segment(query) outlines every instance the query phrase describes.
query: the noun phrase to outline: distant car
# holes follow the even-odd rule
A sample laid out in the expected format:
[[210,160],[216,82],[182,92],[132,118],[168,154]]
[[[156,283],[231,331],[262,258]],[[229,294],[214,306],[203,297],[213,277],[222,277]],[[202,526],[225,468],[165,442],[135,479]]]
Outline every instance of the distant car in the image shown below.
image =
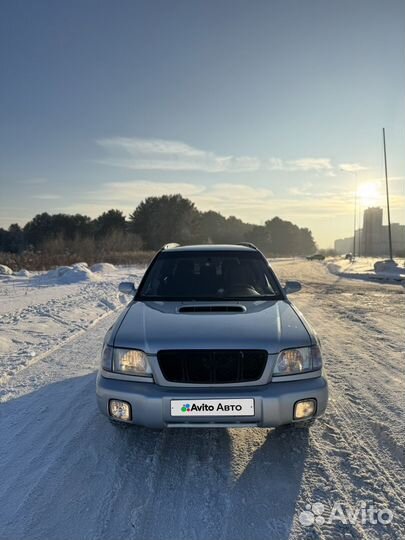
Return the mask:
[[325,256],[324,255],[320,253],[317,253],[306,257],[308,261],[309,260],[324,260],[325,258]]
[[299,291],[302,285],[290,280],[283,289],[263,253],[252,245],[221,245],[179,246],[175,244],[162,248],[153,259],[136,291],[133,283],[120,283],[119,291],[132,295],[133,299],[106,334],[96,386],[99,409],[115,423],[137,424],[153,428],[174,427],[270,427],[288,424],[307,425],[326,410],[328,396],[327,381],[323,370],[320,345],[315,333],[303,316],[288,299],[287,294]]

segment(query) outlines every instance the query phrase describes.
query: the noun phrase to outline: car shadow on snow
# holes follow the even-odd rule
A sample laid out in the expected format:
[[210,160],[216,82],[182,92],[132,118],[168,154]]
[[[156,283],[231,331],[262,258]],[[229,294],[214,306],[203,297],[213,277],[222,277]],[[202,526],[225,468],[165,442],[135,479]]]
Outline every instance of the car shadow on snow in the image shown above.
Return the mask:
[[305,430],[286,430],[168,429],[160,431],[137,427],[124,430],[112,425],[98,411],[95,400],[95,374],[88,374],[46,385],[33,392],[0,404],[0,520],[3,536],[9,540],[45,538],[63,540],[107,538],[190,539],[238,539],[289,538],[294,517],[298,514],[297,504],[308,446],[308,436]]
[[232,509],[233,517],[229,522],[225,538],[246,538],[250,540],[267,538],[287,540],[290,536],[294,521],[302,510],[300,502],[301,484],[309,443],[309,434],[307,429],[282,427],[267,430],[267,436],[262,444],[251,455],[249,461],[233,486],[230,495],[230,504]]

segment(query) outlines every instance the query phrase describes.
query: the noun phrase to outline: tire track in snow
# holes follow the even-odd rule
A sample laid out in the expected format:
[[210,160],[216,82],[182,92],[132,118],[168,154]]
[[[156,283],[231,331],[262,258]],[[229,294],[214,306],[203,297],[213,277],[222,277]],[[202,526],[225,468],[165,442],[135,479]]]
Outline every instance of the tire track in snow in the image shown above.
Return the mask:
[[[61,345],[85,331],[102,318],[109,315],[112,311],[122,308],[125,301],[117,291],[117,282],[119,273],[112,282],[102,281],[69,285],[62,287],[67,293],[56,300],[48,296],[57,285],[47,287],[47,299],[43,302],[36,304],[30,304],[20,309],[11,312],[0,314],[0,323],[3,335],[7,336],[8,346],[5,352],[0,352],[0,385],[5,382],[19,371],[26,368],[36,362],[45,355],[51,353]],[[37,290],[33,288],[33,295],[38,294]]]
[[[404,519],[405,502],[401,486],[405,483],[403,464],[404,441],[402,435],[393,439],[394,433],[403,435],[403,427],[390,434],[391,429],[401,423],[403,407],[403,367],[396,364],[396,356],[391,348],[384,347],[386,339],[393,343],[404,338],[405,330],[398,322],[398,314],[404,310],[404,295],[398,288],[384,287],[383,292],[375,285],[357,285],[356,290],[348,296],[346,291],[336,291],[332,294],[323,294],[329,286],[328,281],[307,287],[303,272],[304,290],[296,299],[298,305],[319,332],[323,345],[330,385],[331,400],[324,420],[311,432],[319,435],[314,441],[314,447],[319,455],[318,459],[328,473],[328,483],[338,487],[338,497],[354,506],[361,500],[373,501],[395,512],[395,522],[388,528],[356,525],[355,533],[360,538],[400,537]],[[363,294],[367,299],[367,312],[363,311],[361,304]],[[314,486],[307,490],[307,499],[313,500]],[[322,537],[326,534],[327,526],[316,532]],[[318,491],[316,500],[323,499],[322,491]],[[386,314],[387,321],[381,319],[381,313]],[[349,316],[354,311],[359,317]],[[378,339],[383,334],[385,340]]]

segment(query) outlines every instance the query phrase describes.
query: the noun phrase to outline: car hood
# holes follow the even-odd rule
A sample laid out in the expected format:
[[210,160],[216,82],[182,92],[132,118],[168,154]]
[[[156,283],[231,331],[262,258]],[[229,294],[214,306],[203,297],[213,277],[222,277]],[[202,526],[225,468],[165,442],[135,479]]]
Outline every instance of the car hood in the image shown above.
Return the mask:
[[125,316],[118,321],[114,339],[114,347],[133,348],[142,350],[150,354],[154,354],[163,349],[259,349],[266,350],[270,353],[276,353],[285,348],[311,346],[311,338],[305,326],[288,301],[264,301],[232,302],[233,306],[242,306],[245,311],[236,313],[232,312],[180,313],[179,308],[192,305],[190,303],[170,302],[134,302],[127,310]]

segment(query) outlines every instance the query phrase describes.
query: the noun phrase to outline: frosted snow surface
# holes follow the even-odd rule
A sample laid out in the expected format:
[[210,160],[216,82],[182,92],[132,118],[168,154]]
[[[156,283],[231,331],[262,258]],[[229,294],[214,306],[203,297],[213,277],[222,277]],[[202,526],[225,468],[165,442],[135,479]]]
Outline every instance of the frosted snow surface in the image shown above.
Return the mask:
[[392,265],[392,262],[374,258],[362,257],[356,258],[353,262],[340,257],[334,258],[328,258],[321,264],[325,264],[330,272],[347,278],[367,280],[370,281],[379,281],[396,283],[405,282],[405,266],[398,263]]
[[78,333],[83,332],[103,317],[120,308],[128,302],[129,298],[118,292],[118,283],[125,280],[138,283],[144,271],[143,267],[120,268],[110,271],[108,266],[94,274],[84,262],[75,265],[61,267],[45,272],[37,272],[20,276],[14,275],[0,280],[0,383],[3,377],[9,377],[38,359],[42,354],[49,354],[54,348],[75,337]]

